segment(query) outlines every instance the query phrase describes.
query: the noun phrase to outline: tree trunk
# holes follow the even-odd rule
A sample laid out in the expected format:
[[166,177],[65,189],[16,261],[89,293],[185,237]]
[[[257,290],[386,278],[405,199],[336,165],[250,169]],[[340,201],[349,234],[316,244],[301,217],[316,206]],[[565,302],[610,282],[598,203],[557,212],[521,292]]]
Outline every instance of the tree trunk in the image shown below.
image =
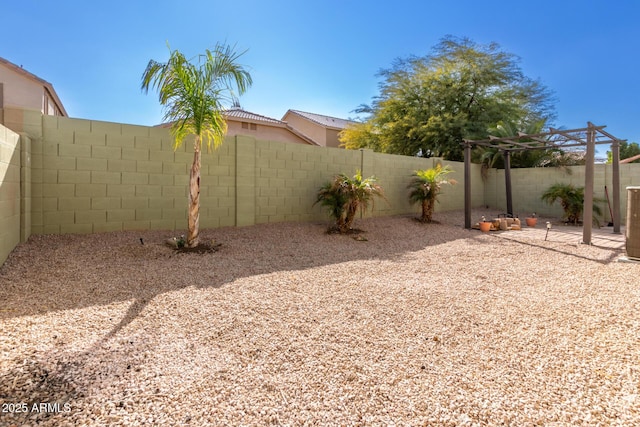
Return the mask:
[[200,191],[200,178],[201,160],[200,139],[197,135],[194,147],[194,157],[190,173],[189,192],[188,230],[187,247],[191,248],[197,246],[199,242],[199,209],[200,205],[199,201]]
[[426,202],[426,215],[425,222],[427,223],[431,223],[435,205],[435,200],[433,199],[427,199]]
[[425,223],[428,222],[429,222],[428,209],[428,201],[427,199],[423,199],[422,202],[422,211],[421,222]]
[[343,235],[344,234],[350,231],[351,227],[356,215],[359,204],[359,203],[355,202],[351,202],[348,206],[347,214],[344,222],[340,231]]

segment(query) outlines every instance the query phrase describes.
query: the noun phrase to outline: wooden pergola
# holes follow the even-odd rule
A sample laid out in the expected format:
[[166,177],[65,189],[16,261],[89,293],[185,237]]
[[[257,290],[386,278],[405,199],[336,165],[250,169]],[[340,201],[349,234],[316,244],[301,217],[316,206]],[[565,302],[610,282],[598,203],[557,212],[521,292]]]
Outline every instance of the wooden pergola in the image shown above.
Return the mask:
[[595,144],[610,144],[613,157],[613,175],[612,179],[613,195],[612,219],[613,225],[613,233],[620,233],[620,204],[619,147],[621,140],[603,130],[606,126],[596,126],[588,121],[588,126],[584,128],[568,130],[550,128],[549,132],[534,134],[528,134],[520,133],[516,136],[508,137],[496,137],[490,136],[485,140],[463,140],[465,169],[464,173],[465,207],[465,228],[471,229],[471,184],[470,180],[471,150],[472,146],[480,146],[497,149],[503,153],[505,168],[505,179],[507,210],[508,215],[513,216],[510,160],[512,152],[540,149],[561,149],[586,146],[585,191],[583,213],[583,243],[591,244],[593,213]]

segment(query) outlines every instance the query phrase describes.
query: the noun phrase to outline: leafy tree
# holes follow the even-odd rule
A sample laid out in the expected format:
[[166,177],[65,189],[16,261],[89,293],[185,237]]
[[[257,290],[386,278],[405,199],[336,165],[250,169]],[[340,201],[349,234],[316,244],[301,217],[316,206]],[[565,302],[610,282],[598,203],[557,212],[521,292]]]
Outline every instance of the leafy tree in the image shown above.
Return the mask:
[[316,201],[314,205],[318,203],[328,208],[332,217],[336,220],[336,228],[341,234],[348,233],[351,229],[355,216],[358,210],[365,211],[375,196],[384,197],[382,187],[376,183],[375,177],[363,179],[361,171],[359,171],[351,178],[344,174],[336,175],[332,181],[326,183],[319,189]]
[[190,171],[189,192],[189,206],[187,247],[196,247],[199,242],[199,224],[201,149],[204,140],[208,149],[216,148],[222,144],[227,127],[223,114],[223,103],[232,103],[237,99],[233,88],[237,88],[238,95],[243,94],[253,82],[249,72],[236,62],[243,53],[236,53],[231,46],[217,44],[213,50],[208,50],[190,61],[180,52],[169,48],[170,54],[169,60],[165,63],[150,60],[143,74],[141,88],[147,94],[150,87],[158,91],[159,101],[165,108],[164,121],[171,122],[171,131],[174,138],[174,149],[179,148],[187,135],[194,135],[194,157]]
[[[574,224],[578,224],[582,215],[584,206],[584,187],[576,187],[570,184],[556,183],[548,188],[541,196],[541,200],[550,205],[559,201],[564,211],[567,221]],[[594,198],[593,211],[595,215],[602,215],[602,209],[596,204],[603,201],[600,199]],[[594,215],[594,222],[599,223],[596,217]]]
[[[621,141],[619,146],[620,160],[622,160],[633,157],[640,154],[640,145],[635,142],[629,143],[625,141]],[[611,164],[613,161],[612,152],[607,150],[607,163]],[[629,163],[640,163],[640,159],[637,159]]]
[[524,76],[519,66],[517,57],[501,50],[498,44],[479,45],[466,38],[447,36],[434,47],[431,55],[396,60],[390,68],[381,71],[380,94],[374,98],[372,105],[356,110],[368,114],[367,120],[347,128],[340,137],[344,146],[351,149],[367,147],[380,151],[405,155],[438,156],[453,160],[462,160],[463,150],[460,144],[464,139],[483,139],[487,137],[487,129],[496,126],[501,120],[518,123],[554,118],[551,94],[541,83]]
[[437,199],[441,191],[442,186],[446,184],[453,185],[457,183],[455,179],[445,179],[446,175],[453,172],[448,165],[444,167],[438,164],[435,168],[431,168],[424,170],[419,170],[415,171],[408,186],[411,190],[409,196],[411,204],[420,203],[422,211],[420,220],[425,223],[432,223],[432,217]]

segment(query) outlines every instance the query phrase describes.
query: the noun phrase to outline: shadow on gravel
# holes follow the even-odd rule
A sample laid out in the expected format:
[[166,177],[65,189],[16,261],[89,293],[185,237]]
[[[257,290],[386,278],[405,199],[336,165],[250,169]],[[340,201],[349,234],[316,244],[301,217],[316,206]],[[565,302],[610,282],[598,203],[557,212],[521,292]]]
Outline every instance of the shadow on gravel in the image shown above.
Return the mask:
[[76,388],[71,379],[72,366],[61,362],[56,366],[45,366],[35,359],[27,358],[28,359],[17,360],[12,363],[13,368],[7,371],[0,371],[0,400],[3,404],[2,413],[0,413],[0,425],[6,426],[17,425],[41,424],[54,418],[59,414],[69,414],[73,407],[83,396]]
[[[106,337],[113,336],[133,320],[155,296],[190,286],[202,288],[218,288],[239,278],[282,271],[294,271],[360,260],[390,260],[400,262],[407,254],[460,239],[468,239],[470,250],[461,257],[474,255],[474,248],[485,248],[498,242],[485,238],[478,230],[467,230],[447,217],[447,213],[435,213],[440,223],[422,224],[410,216],[359,219],[356,225],[365,231],[356,235],[327,234],[327,223],[266,224],[237,228],[233,227],[201,231],[201,242],[216,246],[216,250],[199,253],[181,253],[164,243],[168,236],[179,232],[160,231],[126,232],[80,235],[32,236],[27,243],[18,246],[0,269],[0,319],[134,300],[123,320]],[[608,259],[599,260],[564,252],[555,245],[545,245],[544,241],[509,239],[515,242],[605,264],[621,253],[612,249]]]
[[[114,334],[136,316],[156,295],[190,286],[218,288],[239,278],[282,271],[300,270],[358,260],[400,260],[405,254],[450,241],[480,235],[475,230],[469,231],[461,227],[443,224],[421,224],[409,216],[397,216],[391,221],[387,218],[372,218],[359,220],[357,226],[365,231],[355,236],[327,234],[327,223],[287,224],[286,228],[278,224],[266,224],[240,228],[225,228],[201,231],[201,240],[221,245],[214,252],[181,253],[163,243],[174,232],[164,231],[123,232],[85,235],[54,235],[32,236],[27,243],[18,246],[0,269],[0,319],[40,314],[52,311],[80,308],[131,300],[135,301],[121,323],[110,335]],[[436,231],[446,227],[446,232]]]
[[[86,374],[117,378],[133,375],[143,365],[148,349],[143,339],[127,340],[117,334],[137,318],[156,296],[187,287],[218,288],[240,278],[283,271],[300,271],[312,268],[362,260],[389,260],[397,263],[400,276],[404,258],[426,248],[433,248],[433,262],[451,263],[451,275],[464,266],[464,260],[476,255],[490,257],[493,245],[501,244],[476,230],[465,230],[461,224],[447,223],[446,213],[436,214],[440,224],[422,224],[410,216],[358,220],[356,225],[365,232],[346,236],[326,233],[328,223],[286,224],[267,224],[241,228],[227,228],[202,231],[201,238],[211,245],[220,244],[217,251],[200,253],[180,253],[163,243],[174,232],[162,231],[128,232],[87,235],[35,236],[15,250],[0,271],[0,330],[11,331],[10,327],[2,328],[2,322],[18,317],[130,301],[129,308],[116,325],[97,335],[91,348],[70,354],[63,352],[55,355],[56,362],[39,361],[32,349],[20,349],[25,358],[4,362],[0,371],[0,402],[26,402],[30,413],[10,415],[0,420],[0,425],[54,423],[66,409],[65,404],[73,404],[72,413],[84,402],[99,379]],[[439,245],[465,238],[465,251],[456,255],[463,262],[459,267],[454,259],[438,260]],[[583,261],[609,262],[619,254],[616,250],[604,261],[579,256],[532,241],[512,241],[518,244],[578,257]],[[51,402],[58,411],[33,412],[32,404]],[[127,400],[123,396],[113,396],[116,406]],[[514,247],[514,256],[526,253],[527,249]],[[430,270],[425,262],[425,275]]]
[[[135,336],[106,343],[104,339],[95,344],[87,351],[66,353],[54,351],[55,356],[40,361],[36,354],[29,354],[17,360],[7,361],[12,368],[0,372],[0,402],[6,402],[5,410],[0,415],[0,426],[44,425],[48,426],[69,425],[77,425],[73,419],[75,413],[82,412],[84,406],[96,405],[91,399],[97,388],[110,387],[110,379],[129,378],[133,380],[144,368],[151,349],[142,337]],[[130,410],[127,390],[112,390],[110,401],[118,411],[125,413]],[[95,420],[108,425],[107,420],[98,418]],[[99,408],[104,408],[104,402],[100,402]]]

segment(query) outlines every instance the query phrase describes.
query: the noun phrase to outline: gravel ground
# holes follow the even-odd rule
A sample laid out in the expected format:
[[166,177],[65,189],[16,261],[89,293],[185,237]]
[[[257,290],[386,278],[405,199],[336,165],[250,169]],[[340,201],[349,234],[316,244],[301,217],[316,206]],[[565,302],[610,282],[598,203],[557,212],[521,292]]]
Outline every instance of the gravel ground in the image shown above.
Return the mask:
[[[274,224],[203,231],[203,238],[223,244],[218,252],[207,254],[177,254],[162,242],[173,234],[155,231],[33,237],[14,251],[0,271],[0,425],[126,425],[197,426],[216,425],[639,425],[640,417],[640,265],[616,262],[621,250],[530,239],[523,231],[516,240],[463,229],[463,212],[435,214],[438,224],[423,225],[406,216],[358,220],[364,240],[325,233],[327,224]],[[477,210],[473,218],[492,213]]]

